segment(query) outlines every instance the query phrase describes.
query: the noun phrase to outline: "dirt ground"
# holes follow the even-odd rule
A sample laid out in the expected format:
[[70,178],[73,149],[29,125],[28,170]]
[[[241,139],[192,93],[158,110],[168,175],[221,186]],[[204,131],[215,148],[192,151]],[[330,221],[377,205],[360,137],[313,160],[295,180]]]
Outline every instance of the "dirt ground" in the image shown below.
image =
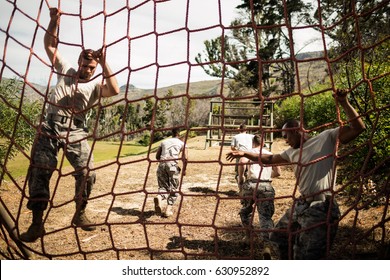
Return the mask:
[[[26,248],[32,252],[32,259],[132,259],[136,260],[151,259],[167,260],[172,259],[262,259],[264,243],[258,236],[258,216],[254,216],[254,230],[249,240],[245,238],[246,234],[240,223],[239,214],[240,204],[234,174],[234,166],[225,160],[225,156],[231,147],[212,146],[205,149],[205,138],[200,136],[187,140],[189,161],[180,191],[180,196],[175,205],[175,212],[172,217],[164,218],[155,215],[153,200],[157,190],[156,171],[157,165],[154,154],[119,158],[115,161],[109,161],[96,164],[97,180],[87,210],[90,217],[97,225],[97,230],[89,232],[70,226],[75,207],[73,202],[74,182],[70,168],[54,174],[52,180],[52,205],[45,213],[46,236],[33,243],[25,244]],[[347,203],[348,198],[339,195],[338,199],[342,212],[342,218],[334,245],[329,254],[329,259],[382,259],[389,257],[390,211],[386,205],[369,208],[353,206]],[[31,213],[26,207],[26,199],[22,197],[22,191],[25,186],[24,177],[16,182],[4,182],[1,186],[1,198],[21,233],[26,230],[31,220]],[[274,179],[273,183],[276,193],[274,222],[278,220],[291,203],[294,195],[295,180],[291,166],[282,166],[282,177]],[[2,229],[0,244],[1,258],[21,258],[15,252],[16,244],[9,240],[9,236]],[[277,153],[287,148],[283,140],[276,139],[272,147],[272,152]],[[272,255],[274,259],[278,258],[276,250],[272,249]]]

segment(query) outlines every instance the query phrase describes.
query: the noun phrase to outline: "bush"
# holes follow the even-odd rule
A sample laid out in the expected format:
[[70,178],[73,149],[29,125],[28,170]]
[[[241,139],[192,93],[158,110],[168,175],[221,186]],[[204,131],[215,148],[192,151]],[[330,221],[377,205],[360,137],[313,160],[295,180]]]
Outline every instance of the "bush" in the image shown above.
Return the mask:
[[142,136],[140,140],[138,141],[141,145],[146,146],[148,146],[149,145],[151,141],[151,137],[149,133],[147,132],[145,132]]
[[287,98],[282,101],[279,105],[277,103],[274,107],[275,125],[275,126],[279,128],[281,128],[286,121],[286,120],[293,119],[299,119],[300,114],[300,110],[301,98],[298,96],[293,96]]
[[324,124],[328,123],[333,122],[337,119],[335,101],[332,95],[333,94],[329,92],[326,92],[311,96],[304,99],[304,118],[305,126],[311,129]]
[[[368,84],[364,83],[357,87],[354,91],[353,98],[354,106],[360,109],[362,115],[364,112],[364,120],[366,127],[366,131],[354,141],[350,144],[358,149],[344,160],[340,174],[340,182],[346,182],[351,175],[359,173],[359,185],[351,186],[347,189],[347,193],[352,194],[361,192],[360,187],[361,183],[366,186],[371,180],[374,186],[373,190],[380,196],[385,196],[386,192],[384,187],[389,178],[390,168],[390,147],[389,143],[390,127],[390,98],[388,91],[390,84],[390,75],[385,75],[380,78],[374,80],[371,85],[373,90],[371,92]],[[376,67],[372,65],[371,73],[381,73],[373,70]],[[350,148],[347,145],[346,149]]]
[[15,79],[3,79],[0,84],[0,121],[1,125],[0,132],[0,164],[4,163],[6,155],[10,159],[14,157],[19,150],[27,150],[33,142],[36,131],[34,125],[36,123],[42,107],[38,102],[29,102],[21,99],[22,82],[18,81]]
[[[301,102],[303,102],[303,119],[305,128],[311,129],[324,124],[336,121],[336,108],[334,99],[331,92],[324,92],[318,94],[307,96],[301,97],[297,95],[289,97],[284,100],[277,106],[275,106],[275,123],[276,127],[281,128],[286,121],[292,119],[296,119],[300,120],[301,110]],[[316,90],[320,91],[321,87],[317,86]]]

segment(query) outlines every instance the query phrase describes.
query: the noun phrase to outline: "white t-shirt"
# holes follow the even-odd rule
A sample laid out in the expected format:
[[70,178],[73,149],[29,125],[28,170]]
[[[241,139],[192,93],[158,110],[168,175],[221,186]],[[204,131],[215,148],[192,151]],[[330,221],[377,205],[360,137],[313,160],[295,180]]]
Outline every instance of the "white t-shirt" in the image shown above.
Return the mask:
[[252,142],[254,135],[252,134],[244,133],[240,133],[236,135],[232,138],[231,146],[234,147],[236,147],[237,150],[243,151],[247,151],[251,149],[252,149]]
[[[336,153],[336,148],[335,146],[340,128],[326,130],[314,137],[310,138],[302,145],[302,152],[300,154],[301,149],[296,149],[290,148],[280,154],[282,158],[292,163],[297,163],[295,170],[295,175],[298,180],[299,190],[302,195],[309,196],[324,190],[330,190],[334,188],[336,174],[334,157]],[[302,153],[302,157],[300,160],[299,158]]]
[[[252,179],[259,180],[257,179],[264,180],[271,180],[272,168],[272,167],[263,167],[259,164],[255,162],[251,161],[249,161],[248,168],[248,179]],[[258,154],[260,154],[260,149],[258,148],[254,148],[250,150],[250,152]],[[272,154],[271,152],[265,149],[261,149],[261,154]]]
[[69,63],[58,54],[57,53],[55,67],[58,73],[57,76],[57,85],[51,90],[48,104],[46,110],[47,114],[52,114],[69,117],[73,115],[78,120],[84,121],[87,113],[94,103],[98,100],[100,93],[100,87],[101,81],[97,78],[86,83],[78,83],[76,86],[76,76],[77,72],[76,69],[72,68]]
[[179,157],[179,155],[184,146],[184,142],[179,139],[175,137],[173,137],[165,140],[160,144],[161,148],[161,155],[160,159],[163,160],[168,160],[173,159],[176,164]]

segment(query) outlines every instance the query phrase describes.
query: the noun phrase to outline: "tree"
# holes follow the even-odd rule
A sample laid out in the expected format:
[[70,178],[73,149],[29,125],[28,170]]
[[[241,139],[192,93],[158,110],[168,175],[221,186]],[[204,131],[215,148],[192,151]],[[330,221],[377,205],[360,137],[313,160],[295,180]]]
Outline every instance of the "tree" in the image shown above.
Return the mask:
[[[205,42],[205,52],[197,55],[196,60],[203,68],[206,73],[212,76],[230,78],[234,79],[235,83],[231,89],[234,96],[243,96],[247,92],[257,92],[261,85],[263,95],[267,96],[277,89],[271,84],[272,72],[278,73],[277,77],[282,81],[282,94],[293,92],[295,85],[295,69],[293,60],[285,58],[293,56],[290,50],[290,44],[295,44],[290,39],[287,32],[281,27],[297,24],[309,16],[308,12],[311,6],[300,0],[279,1],[275,0],[261,0],[255,1],[243,0],[241,5],[237,6],[241,16],[232,21],[230,28],[232,32],[231,36],[225,35]],[[288,4],[285,11],[284,3]]]
[[141,120],[143,125],[145,126],[149,126],[150,127],[152,125],[154,108],[154,102],[149,98],[145,100],[145,104],[143,108],[144,115],[142,116]]
[[[366,132],[351,144],[356,146],[363,145],[354,154],[346,157],[343,161],[339,178],[349,178],[358,171],[362,174],[372,173],[368,176],[358,176],[364,181],[373,180],[378,187],[384,184],[388,177],[390,166],[388,158],[390,150],[388,143],[390,112],[388,105],[390,101],[388,93],[390,64],[388,59],[390,55],[390,44],[388,40],[390,32],[388,1],[374,0],[370,1],[360,0],[353,1],[331,0],[323,0],[321,7],[314,14],[315,20],[320,18],[324,27],[333,26],[322,30],[333,40],[332,48],[328,52],[331,59],[335,61],[331,66],[334,79],[339,87],[351,89],[350,101],[363,117],[367,128]],[[352,186],[351,191],[359,189]]]
[[[0,135],[0,166],[4,164],[6,160],[12,159],[19,151],[28,149],[33,142],[36,131],[36,124],[43,105],[37,101],[33,102],[29,102],[24,99],[22,99],[23,83],[15,79],[3,79],[0,83]],[[2,170],[0,173],[2,177]]]
[[111,140],[119,137],[119,132],[121,123],[120,120],[120,116],[117,112],[118,108],[115,106],[110,105],[113,99],[109,98],[110,99],[101,100],[102,103],[100,103],[88,112],[88,118],[87,125],[90,131],[96,130],[96,136],[105,140]]
[[125,109],[120,111],[121,117],[124,118],[125,126],[127,132],[129,131],[133,131],[138,130],[141,126],[141,120],[139,116],[140,110],[140,105],[138,104],[127,103]]
[[[384,194],[382,186],[386,185],[386,180],[389,180],[390,163],[389,159],[390,149],[389,141],[390,129],[390,98],[388,91],[390,84],[390,64],[387,59],[390,54],[389,50],[390,44],[387,42],[372,49],[366,53],[364,61],[359,58],[351,59],[345,66],[345,71],[342,71],[338,77],[341,85],[347,88],[354,88],[352,92],[351,101],[359,108],[359,112],[364,116],[364,120],[367,128],[364,134],[355,141],[354,146],[360,146],[362,147],[353,154],[344,159],[340,174],[345,175],[340,177],[348,178],[348,176],[354,172],[359,171],[362,175],[361,179],[365,182],[372,180],[377,188],[375,192]],[[349,191],[357,191],[358,187],[352,187]]]
[[[369,46],[384,39],[390,33],[389,16],[389,10],[388,1],[370,0],[372,1],[362,0],[349,1],[339,0],[322,0],[320,10],[318,8],[313,15],[314,19],[318,21],[321,14],[321,21],[323,26],[327,27],[332,26],[332,28],[326,28],[322,30],[334,43],[333,51],[340,54],[349,51],[359,45],[365,46]],[[335,25],[336,22],[340,24]]]
[[202,115],[200,111],[201,108],[197,108],[195,113],[195,100],[191,99],[186,95],[174,96],[173,90],[169,89],[164,97],[167,103],[166,106],[167,111],[166,114],[170,116],[168,120],[167,124],[172,127],[184,126],[186,125],[190,127],[193,126],[199,126],[202,119]]
[[167,118],[166,113],[168,110],[169,103],[163,99],[158,99],[157,102],[153,102],[152,98],[145,99],[144,114],[142,118],[141,117],[142,122],[146,127],[150,127],[153,132],[153,137],[152,141],[154,142],[163,139],[166,134],[167,133],[160,129],[163,129],[167,123]]

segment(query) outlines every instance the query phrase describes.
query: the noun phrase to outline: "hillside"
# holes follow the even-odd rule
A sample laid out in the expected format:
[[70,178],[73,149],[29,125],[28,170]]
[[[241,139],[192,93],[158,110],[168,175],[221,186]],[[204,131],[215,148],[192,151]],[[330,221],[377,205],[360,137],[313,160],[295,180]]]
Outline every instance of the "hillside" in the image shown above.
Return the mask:
[[[225,156],[231,147],[223,146],[214,146],[204,150],[204,136],[187,139],[189,161],[186,170],[186,174],[181,181],[180,196],[174,206],[174,215],[166,219],[155,214],[153,201],[157,188],[156,172],[158,164],[148,159],[155,158],[155,154],[121,157],[115,162],[108,160],[95,164],[98,169],[97,180],[91,195],[87,210],[90,217],[99,228],[95,231],[83,231],[72,226],[71,221],[74,211],[73,196],[74,180],[70,167],[63,168],[60,181],[56,171],[53,175],[51,187],[53,193],[49,211],[45,212],[46,237],[26,245],[34,251],[33,259],[75,260],[84,259],[93,260],[97,259],[112,260],[119,259],[128,260],[231,259],[239,260],[262,259],[263,239],[258,237],[259,227],[257,210],[254,215],[251,238],[246,240],[246,229],[241,226],[239,212],[241,207],[237,184],[234,178],[234,165],[225,160]],[[337,197],[343,215],[340,222],[337,237],[327,259],[335,260],[388,259],[388,255],[382,254],[387,251],[382,244],[389,242],[389,226],[383,224],[387,209],[384,205],[369,208],[351,209],[348,203],[348,198],[338,192]],[[14,182],[9,181],[1,185],[2,199],[12,217],[17,217],[19,231],[24,232],[31,221],[31,212],[26,209],[26,198],[21,199],[21,189],[25,184],[25,177],[20,177]],[[291,204],[295,194],[294,188],[296,180],[291,166],[282,166],[281,176],[273,179],[273,183],[276,193],[274,221],[278,220]],[[286,149],[287,145],[283,139],[274,139],[273,152],[278,153]],[[7,246],[4,237],[0,247],[2,258],[7,258],[15,247]],[[272,247],[272,259],[278,259],[277,249]],[[383,239],[378,227],[382,223],[382,230],[387,237]]]
[[[155,88],[146,89],[138,88],[134,85],[121,85],[121,94],[113,100],[123,99],[126,95],[126,99],[131,100],[138,100],[145,97],[156,95],[160,97],[164,96],[170,89],[174,96],[186,94],[188,93],[191,97],[208,96],[215,96],[221,94],[221,80],[219,79],[212,80],[193,82],[189,84],[185,83],[175,84],[174,83],[170,86],[154,89]],[[303,91],[315,83],[324,81],[327,74],[327,64],[325,60],[317,60],[323,56],[323,52],[307,52],[296,56],[297,73],[296,81],[299,77],[300,87]],[[24,92],[26,99],[32,101],[42,99],[46,96],[47,86],[31,83],[31,85],[26,84]],[[229,90],[228,85],[230,81],[229,79],[224,80],[223,95],[227,97]],[[276,77],[279,73],[273,73]]]
[[[156,91],[157,96],[162,96],[166,94],[171,89],[174,95],[179,95],[186,94],[188,89],[188,93],[192,96],[211,96],[218,95],[221,90],[221,80],[209,80],[205,81],[193,82],[188,85],[185,83],[179,84],[175,84],[171,86],[159,88]],[[120,87],[121,93],[119,96],[114,99],[122,99],[125,95],[127,89],[127,95],[126,95],[129,100],[137,100],[149,96],[153,96],[155,93],[155,89],[144,89],[138,88],[133,85],[126,86],[125,84]],[[24,98],[30,101],[42,100],[46,94],[47,89],[45,86],[33,83],[25,85],[24,94]],[[224,87],[224,92],[228,91],[228,86],[229,80],[225,80]]]
[[[157,96],[161,97],[165,95],[170,89],[174,95],[179,95],[186,94],[188,88],[188,94],[191,96],[211,96],[218,95],[221,91],[221,80],[212,80],[195,82],[188,84],[186,83],[176,84],[169,86],[156,89]],[[155,89],[143,89],[137,88],[133,85],[129,85],[127,91],[128,95],[127,95],[130,100],[135,100],[149,96],[153,96],[155,93]],[[224,85],[224,92],[228,91],[228,86],[229,80],[225,80]],[[120,87],[121,93],[125,94],[127,86],[125,85]]]

